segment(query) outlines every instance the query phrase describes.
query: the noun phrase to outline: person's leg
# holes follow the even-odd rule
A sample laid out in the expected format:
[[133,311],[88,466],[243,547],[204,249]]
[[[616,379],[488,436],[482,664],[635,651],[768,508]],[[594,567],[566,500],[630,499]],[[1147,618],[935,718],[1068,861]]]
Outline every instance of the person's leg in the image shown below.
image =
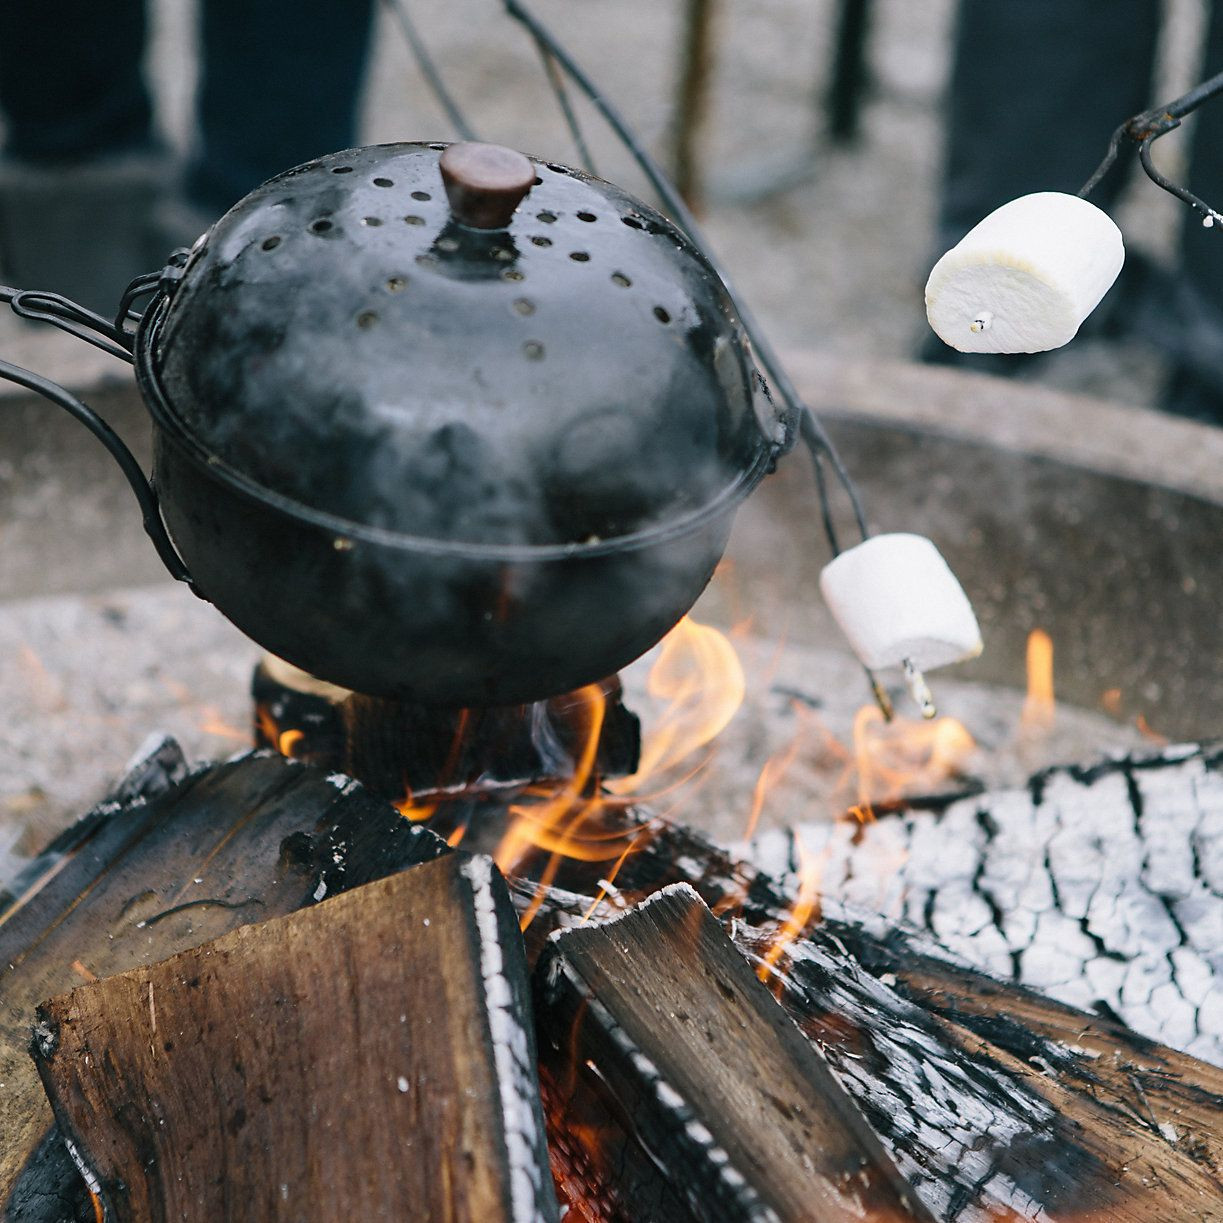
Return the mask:
[[202,0],[202,73],[198,97],[199,147],[188,174],[187,191],[194,204],[220,213],[268,177],[314,157],[354,145],[374,0]]
[[5,0],[0,5],[0,110],[7,126],[5,152],[12,158],[30,162],[79,161],[103,155],[149,147],[152,142],[152,110],[141,67],[146,33],[144,0]]
[[[1042,190],[1076,193],[1102,159],[1113,130],[1126,118],[1148,107],[1162,4],[1154,0],[961,0],[955,35],[954,67],[946,104],[947,130],[946,160],[939,210],[939,237],[944,250],[989,212],[1015,196]],[[1122,175],[1110,175],[1092,196],[1107,211],[1120,189]]]
[[[1185,340],[1173,357],[1174,365],[1164,397],[1164,407],[1178,414],[1223,424],[1223,226],[1203,227],[1197,214],[1186,207],[1181,210],[1180,264],[1178,270],[1180,282],[1177,304],[1184,317],[1179,332]],[[1223,212],[1223,96],[1206,103],[1193,117],[1188,187],[1208,205]],[[1211,4],[1199,79],[1223,72],[1223,4]],[[1179,136],[1170,134],[1154,146],[1156,162],[1166,161],[1166,151],[1161,157],[1161,145],[1170,146]]]
[[142,71],[147,24],[142,0],[0,0],[0,109],[7,133],[0,163],[0,278],[18,286],[56,290],[101,311],[114,310],[124,286],[135,276],[156,267],[161,255],[148,243],[148,218],[170,174],[168,159],[155,139],[150,98]]

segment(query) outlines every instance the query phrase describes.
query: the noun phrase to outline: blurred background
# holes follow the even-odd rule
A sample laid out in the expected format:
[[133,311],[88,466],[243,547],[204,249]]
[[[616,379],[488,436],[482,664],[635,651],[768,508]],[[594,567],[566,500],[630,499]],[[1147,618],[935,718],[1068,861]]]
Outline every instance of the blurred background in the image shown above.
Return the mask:
[[[667,166],[675,167],[680,126],[686,127],[687,171],[709,239],[778,346],[882,358],[910,357],[926,334],[921,289],[936,254],[934,232],[956,4],[951,0],[873,0],[865,33],[855,136],[840,143],[830,138],[828,98],[843,51],[836,42],[842,6],[830,0],[678,0],[666,5],[636,0],[539,0],[536,7]],[[418,28],[482,137],[574,164],[579,160],[545,84],[533,46],[494,0],[459,0],[429,5],[410,6]],[[376,5],[371,62],[361,105],[360,141],[453,138],[454,130],[421,81],[390,6]],[[183,156],[193,142],[193,102],[197,78],[197,5],[189,0],[151,0],[148,69],[159,129],[172,150]],[[1122,346],[1084,341],[1019,376],[1128,403],[1155,403],[1162,373],[1157,353],[1139,342]],[[0,349],[10,358],[81,386],[117,373],[105,357],[0,316]],[[1153,99],[1167,100],[1197,80],[1205,17],[1203,0],[1167,0]],[[1168,258],[1177,222],[1174,203],[1143,179],[1130,192],[1119,216],[1128,244]],[[702,109],[684,125],[681,97],[690,56],[687,30],[694,13],[707,23]],[[585,125],[601,175],[639,188],[629,161],[583,105]],[[1159,162],[1175,177],[1188,142],[1183,132],[1159,142]],[[1083,180],[1103,154],[1103,143],[1082,153]]]

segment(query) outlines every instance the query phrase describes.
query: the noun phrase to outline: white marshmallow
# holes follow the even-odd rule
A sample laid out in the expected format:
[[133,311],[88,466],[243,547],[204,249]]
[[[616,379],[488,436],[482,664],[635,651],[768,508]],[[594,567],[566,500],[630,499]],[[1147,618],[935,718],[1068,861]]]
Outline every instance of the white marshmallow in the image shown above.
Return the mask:
[[1014,199],[988,215],[936,263],[926,284],[925,297],[929,324],[945,343],[963,352],[1015,353],[1044,351],[1066,345],[1114,282],[1125,260],[1121,231],[1103,211],[1077,196],[1044,191]]
[[871,670],[900,665],[908,659],[920,670],[932,669],[978,655],[983,648],[978,623],[965,592],[934,544],[924,537],[903,532],[873,537],[839,555],[822,569],[820,588],[833,615],[860,660]]

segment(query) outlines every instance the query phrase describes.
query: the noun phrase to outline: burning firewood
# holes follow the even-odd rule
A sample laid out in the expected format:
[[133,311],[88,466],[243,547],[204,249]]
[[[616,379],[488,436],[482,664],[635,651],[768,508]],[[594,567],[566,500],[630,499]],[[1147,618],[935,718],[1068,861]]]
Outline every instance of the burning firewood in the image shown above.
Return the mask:
[[536,1075],[528,976],[517,922],[503,883],[489,859],[456,854],[362,887],[295,914],[240,929],[150,967],[141,967],[56,997],[40,1008],[33,1050],[41,1077],[87,1176],[117,1222],[145,1220],[443,1218],[485,1223],[556,1220]]
[[[809,1039],[815,1042],[919,1198],[937,1218],[967,1223],[1013,1219],[1078,1220],[1092,1210],[1120,1223],[1220,1217],[1218,1116],[1223,1108],[1223,1072],[1136,1036],[1117,1025],[983,976],[946,951],[883,918],[823,900],[804,912],[787,889],[681,827],[656,819],[623,799],[577,789],[551,798],[500,793],[439,803],[429,826],[445,836],[457,818],[468,831],[464,846],[488,849],[511,841],[516,877],[508,879],[532,959],[553,929],[617,913],[673,882],[691,882]],[[5,964],[3,1055],[19,1092],[0,1099],[0,1151],[9,1164],[0,1199],[45,1130],[48,1114],[24,1053],[35,1002],[82,981],[81,969],[103,975],[178,951],[245,921],[262,919],[341,888],[445,851],[445,845],[356,790],[342,790],[308,768],[260,758],[191,779],[178,796],[98,814],[39,868],[44,883],[0,915],[0,964]],[[594,1170],[603,1189],[659,1177],[628,1159],[632,1144],[591,1151],[587,1138],[610,1132],[607,1116],[574,1115],[563,1101],[565,1082],[544,1076],[544,1094],[574,1122],[551,1152],[558,1185]],[[187,894],[239,903],[268,890],[268,900],[239,912],[213,906],[174,912],[176,891],[194,877],[207,881]],[[59,1190],[44,1162],[30,1160],[44,1171],[40,1212],[19,1215],[23,1223],[65,1218],[50,1196]],[[624,1222],[633,1218],[570,1199],[574,1219]],[[533,805],[547,820],[517,816],[519,831],[506,837],[508,811]],[[636,1218],[679,1218],[666,1199]],[[236,805],[222,815],[226,789]]]
[[[690,881],[714,911],[732,917],[732,940],[767,979],[786,1011],[819,1048],[922,1202],[938,1218],[963,1223],[994,1223],[995,1219],[1075,1221],[1094,1216],[1116,1223],[1161,1223],[1175,1219],[1223,1219],[1223,1188],[1217,1118],[1223,1111],[1223,1071],[1145,1040],[1114,1025],[973,972],[926,944],[914,947],[904,929],[876,916],[824,902],[795,922],[793,895],[678,826],[648,828],[616,878],[617,902],[605,901],[604,913],[679,879]],[[548,929],[578,922],[590,912],[581,862],[565,863],[541,904],[535,885],[511,880],[520,912],[535,912],[527,944],[542,945]],[[931,964],[903,979],[898,965],[921,963],[923,953]],[[981,1015],[983,986],[990,987],[988,1014]]]
[[[149,963],[253,921],[265,920],[437,856],[446,846],[343,777],[334,779],[276,756],[258,755],[197,771],[178,788],[148,802],[141,797],[104,804],[61,837],[32,867],[19,891],[0,911],[0,1170],[0,1203],[9,1204],[12,1189],[52,1124],[51,1113],[27,1053],[35,1006],[45,999],[88,981]],[[44,1181],[21,1190],[24,1200],[45,1200],[59,1188]],[[51,1177],[60,1165],[52,1157],[37,1164]],[[25,1219],[63,1217],[26,1214]]]
[[931,1219],[817,1052],[799,1034],[691,886],[678,884],[656,893],[635,909],[606,923],[554,933],[535,970],[542,1052],[554,1080],[568,1079],[573,1096],[593,1092],[645,1150],[684,1208],[682,1218],[719,1223],[753,1219],[896,1222]]
[[819,862],[821,892],[870,910],[894,914],[992,974],[1031,987],[1072,1005],[1119,1018],[1143,1035],[1223,1066],[1223,774],[1218,749],[1174,749],[1145,758],[1109,762],[1092,769],[1056,769],[1036,777],[1028,788],[896,811],[864,825],[821,822],[766,832],[746,850],[750,861],[782,881],[798,870],[799,848]]

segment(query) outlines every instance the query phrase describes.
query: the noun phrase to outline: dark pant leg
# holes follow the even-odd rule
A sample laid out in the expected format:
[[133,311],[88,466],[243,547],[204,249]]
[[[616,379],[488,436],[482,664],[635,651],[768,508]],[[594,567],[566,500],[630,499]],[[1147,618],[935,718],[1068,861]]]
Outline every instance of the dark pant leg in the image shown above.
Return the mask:
[[200,206],[220,213],[268,177],[314,157],[354,145],[368,49],[373,0],[202,0],[202,74],[198,97],[199,150],[188,177],[188,193]]
[[7,125],[6,151],[14,157],[32,161],[69,161],[140,148],[152,142],[151,107],[141,68],[146,32],[144,0],[0,0],[0,107]]
[[[1161,10],[1160,0],[961,0],[955,35],[954,66],[947,101],[947,151],[939,217],[940,250],[950,246],[987,213],[1016,196],[1039,190],[1077,192],[1102,158],[1112,131],[1125,119],[1151,105],[1151,81]],[[1111,175],[1091,198],[1107,209],[1121,187],[1122,175]]]
[[[1212,207],[1223,213],[1223,95],[1205,104],[1196,114],[1190,157],[1189,188]],[[1223,227],[1203,228],[1197,214],[1186,208],[1182,214],[1182,270],[1195,288],[1216,307],[1223,311]],[[1223,72],[1223,4],[1215,3],[1211,7],[1200,79]],[[1154,146],[1156,159],[1160,161],[1160,143]],[[1169,143],[1177,139],[1176,134],[1163,138]]]

